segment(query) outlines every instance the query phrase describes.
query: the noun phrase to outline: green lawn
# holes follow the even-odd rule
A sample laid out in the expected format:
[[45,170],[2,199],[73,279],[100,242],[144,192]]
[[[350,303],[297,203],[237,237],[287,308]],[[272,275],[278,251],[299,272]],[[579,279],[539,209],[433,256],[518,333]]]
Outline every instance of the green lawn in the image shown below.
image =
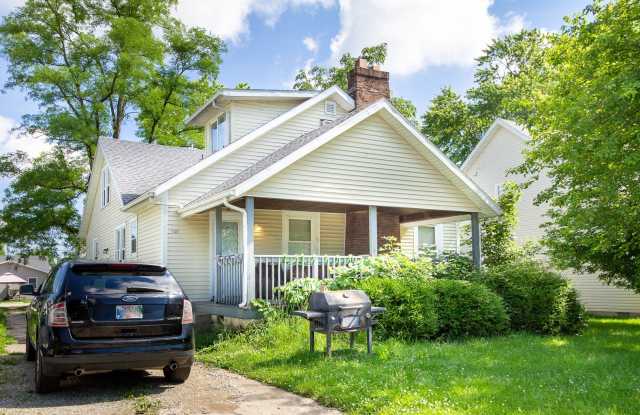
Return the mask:
[[[320,353],[310,354],[307,349],[307,326],[300,320],[279,323],[252,333],[232,336],[198,352],[198,359],[307,396],[350,413],[402,414],[450,414],[636,414],[640,413],[640,319],[592,318],[583,336],[550,337],[522,334],[452,343],[425,342],[409,344],[391,340],[374,342],[375,355],[367,356],[364,352],[361,338],[356,352],[346,351],[346,338],[334,343],[338,350],[330,360]],[[325,337],[317,335],[317,343],[322,344]]]
[[6,319],[6,310],[0,309],[0,355],[5,354],[5,346],[11,343],[14,340],[7,334]]

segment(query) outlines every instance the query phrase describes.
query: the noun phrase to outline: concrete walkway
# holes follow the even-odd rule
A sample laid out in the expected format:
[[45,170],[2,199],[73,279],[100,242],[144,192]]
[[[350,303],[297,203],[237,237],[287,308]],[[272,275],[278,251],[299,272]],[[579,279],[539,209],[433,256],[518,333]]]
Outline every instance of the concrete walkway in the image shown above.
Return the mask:
[[0,379],[7,380],[0,383],[0,414],[51,414],[106,415],[142,413],[164,415],[195,414],[248,415],[252,414],[263,415],[289,414],[296,415],[340,415],[339,411],[324,407],[312,400],[246,378],[228,371],[197,364],[193,366],[190,378],[183,384],[166,383],[161,371],[146,371],[93,374],[63,381],[60,392],[44,395],[33,394],[33,380],[34,364],[24,360],[25,324],[24,309],[11,308],[8,320],[9,330],[18,343],[10,346],[9,352],[18,354],[0,358]]

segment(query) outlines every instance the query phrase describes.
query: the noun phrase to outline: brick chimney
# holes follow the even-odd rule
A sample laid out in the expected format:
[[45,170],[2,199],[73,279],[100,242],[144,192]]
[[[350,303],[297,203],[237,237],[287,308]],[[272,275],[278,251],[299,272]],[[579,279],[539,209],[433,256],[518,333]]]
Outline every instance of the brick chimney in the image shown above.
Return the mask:
[[360,57],[356,59],[354,69],[348,73],[348,94],[355,100],[356,108],[361,108],[383,98],[390,99],[389,76],[389,72],[381,71],[378,65],[371,66],[364,58]]

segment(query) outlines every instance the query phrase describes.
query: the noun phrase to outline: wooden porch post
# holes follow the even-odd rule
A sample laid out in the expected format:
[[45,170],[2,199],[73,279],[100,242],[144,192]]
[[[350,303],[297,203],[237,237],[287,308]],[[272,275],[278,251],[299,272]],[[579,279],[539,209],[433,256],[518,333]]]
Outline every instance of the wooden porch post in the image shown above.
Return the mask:
[[216,303],[219,298],[219,294],[221,277],[220,272],[221,272],[220,267],[218,264],[218,260],[222,253],[222,206],[219,206],[214,209],[215,222],[214,233],[214,244],[215,248],[214,265],[214,299]]
[[377,206],[369,206],[369,252],[371,256],[377,256],[378,252],[378,242],[377,219]]
[[245,230],[247,239],[246,252],[243,253],[249,258],[248,276],[245,277],[248,285],[247,290],[247,299],[249,302],[255,298],[255,268],[254,245],[254,198],[248,195],[245,200],[245,207],[247,218],[247,225]]
[[471,227],[472,249],[472,254],[473,264],[476,269],[479,269],[481,266],[481,242],[479,216],[477,212],[473,212],[475,213],[471,213]]

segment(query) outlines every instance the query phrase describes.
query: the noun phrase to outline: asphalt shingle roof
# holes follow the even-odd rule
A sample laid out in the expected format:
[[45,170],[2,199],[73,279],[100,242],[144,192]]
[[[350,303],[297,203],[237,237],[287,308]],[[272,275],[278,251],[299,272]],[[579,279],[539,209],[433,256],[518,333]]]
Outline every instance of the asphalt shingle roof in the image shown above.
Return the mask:
[[115,182],[121,194],[122,202],[125,205],[152,188],[166,181],[200,161],[204,158],[204,152],[198,149],[150,144],[145,143],[107,138],[100,138],[99,144],[110,167],[111,176]]
[[219,185],[208,192],[200,196],[187,204],[185,208],[192,206],[203,200],[232,188],[249,179],[287,156],[350,118],[359,112],[359,110],[355,110],[323,125],[316,129],[304,134],[283,146],[275,151]]

